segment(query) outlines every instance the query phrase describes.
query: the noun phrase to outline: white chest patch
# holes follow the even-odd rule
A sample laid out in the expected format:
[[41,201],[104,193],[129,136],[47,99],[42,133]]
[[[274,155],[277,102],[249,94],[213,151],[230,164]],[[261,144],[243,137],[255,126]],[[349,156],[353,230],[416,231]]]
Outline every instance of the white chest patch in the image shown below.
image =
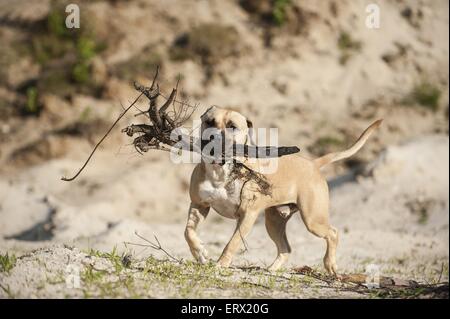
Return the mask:
[[215,179],[214,176],[211,176],[199,185],[199,195],[202,200],[210,205],[221,215],[225,217],[235,219],[235,215],[240,203],[240,199],[242,184],[240,180],[233,179],[235,180],[228,181],[225,173],[225,176],[221,176],[220,180]]

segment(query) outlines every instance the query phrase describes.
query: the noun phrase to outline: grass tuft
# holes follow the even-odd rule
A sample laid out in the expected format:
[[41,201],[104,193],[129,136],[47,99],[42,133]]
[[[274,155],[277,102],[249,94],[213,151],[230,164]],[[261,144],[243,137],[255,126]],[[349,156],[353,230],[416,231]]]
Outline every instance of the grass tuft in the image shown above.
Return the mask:
[[416,85],[415,85],[410,95],[410,100],[420,106],[435,112],[439,107],[439,101],[441,94],[440,89],[430,83],[426,82],[422,82]]
[[16,257],[14,254],[10,255],[7,253],[5,254],[0,254],[0,272],[4,272],[9,273],[14,267],[16,263]]
[[338,38],[337,43],[338,48],[341,52],[339,60],[340,64],[345,65],[346,63],[351,57],[355,52],[359,52],[362,48],[362,44],[361,42],[354,39],[352,37],[348,32],[341,32]]

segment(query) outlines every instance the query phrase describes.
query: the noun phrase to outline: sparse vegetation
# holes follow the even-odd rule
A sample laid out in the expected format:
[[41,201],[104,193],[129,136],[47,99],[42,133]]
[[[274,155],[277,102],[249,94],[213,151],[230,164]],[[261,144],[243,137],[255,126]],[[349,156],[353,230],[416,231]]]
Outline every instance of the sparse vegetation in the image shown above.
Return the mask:
[[319,138],[309,147],[309,151],[318,156],[320,156],[330,152],[333,151],[340,149],[345,146],[345,141],[339,137],[328,135]]
[[351,57],[354,53],[360,51],[362,47],[362,43],[361,42],[354,39],[351,37],[350,33],[343,31],[345,32],[341,32],[338,38],[337,43],[338,48],[340,52],[340,55],[339,62],[343,65],[347,64],[346,63]]
[[433,200],[413,200],[406,203],[406,207],[410,210],[413,215],[417,216],[417,222],[422,225],[426,224],[428,222],[431,208],[435,204]]
[[269,25],[280,27],[284,25],[288,22],[289,12],[293,10],[294,7],[291,0],[241,0],[240,3],[241,7],[245,9],[248,13],[255,16],[262,22]]
[[441,90],[436,86],[429,82],[423,81],[414,86],[410,94],[406,97],[405,102],[407,104],[412,104],[417,105],[435,112],[439,107],[439,101],[441,94]]
[[36,113],[38,110],[38,98],[37,91],[35,87],[30,87],[27,89],[26,96],[27,94],[26,111],[29,113]]
[[287,8],[291,1],[289,0],[274,0],[273,3],[272,15],[273,19],[276,24],[281,26],[282,25],[286,22],[286,12]]
[[[106,44],[98,39],[90,27],[86,27],[78,29],[68,29],[65,25],[65,14],[64,7],[59,4],[54,3],[43,27],[45,31],[34,36],[30,45],[30,52],[35,61],[42,66],[43,74],[39,79],[35,88],[39,94],[44,93],[50,93],[63,96],[79,91],[95,95],[98,89],[96,85],[92,80],[92,73],[91,60],[102,51],[106,48]],[[83,24],[90,25],[87,16]]]
[[0,272],[6,272],[6,273],[10,272],[11,269],[13,269],[16,263],[16,257],[13,253],[11,256],[8,252],[5,254],[0,254]]
[[118,77],[127,81],[131,81],[134,80],[140,76],[144,76],[147,77],[154,72],[157,66],[163,67],[164,63],[163,57],[155,50],[151,47],[146,48],[136,56],[132,58],[125,62],[119,64],[114,67],[113,73]]
[[200,61],[203,64],[207,66],[211,66],[219,62],[224,59],[237,54],[239,49],[239,36],[237,30],[231,26],[226,26],[214,23],[206,23],[195,27],[186,33],[177,38],[170,50],[170,57],[174,60],[181,60],[192,59]]

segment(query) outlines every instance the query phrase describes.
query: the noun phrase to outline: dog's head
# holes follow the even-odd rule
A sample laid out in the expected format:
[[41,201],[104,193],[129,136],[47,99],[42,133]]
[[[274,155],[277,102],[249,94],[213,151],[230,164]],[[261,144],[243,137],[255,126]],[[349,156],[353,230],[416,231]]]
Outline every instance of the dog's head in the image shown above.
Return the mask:
[[240,113],[236,111],[215,106],[211,106],[201,117],[201,129],[202,139],[212,139],[214,135],[220,135],[227,143],[246,144],[249,142],[249,131],[253,126],[252,122]]

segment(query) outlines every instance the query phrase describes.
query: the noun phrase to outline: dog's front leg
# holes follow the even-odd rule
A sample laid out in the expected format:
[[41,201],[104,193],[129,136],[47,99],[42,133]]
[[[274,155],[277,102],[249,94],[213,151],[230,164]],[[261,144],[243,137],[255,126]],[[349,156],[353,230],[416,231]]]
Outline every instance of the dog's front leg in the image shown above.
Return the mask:
[[198,224],[204,220],[208,214],[210,207],[202,207],[191,203],[189,210],[188,218],[185,230],[185,237],[188,244],[190,248],[192,254],[197,261],[203,264],[207,262],[207,252],[203,246],[198,236],[196,231]]
[[240,216],[237,226],[233,235],[223,251],[221,256],[218,261],[218,265],[222,267],[228,267],[231,263],[233,257],[237,251],[240,247],[245,238],[249,233],[255,222],[260,211],[249,211],[247,212],[243,212]]

